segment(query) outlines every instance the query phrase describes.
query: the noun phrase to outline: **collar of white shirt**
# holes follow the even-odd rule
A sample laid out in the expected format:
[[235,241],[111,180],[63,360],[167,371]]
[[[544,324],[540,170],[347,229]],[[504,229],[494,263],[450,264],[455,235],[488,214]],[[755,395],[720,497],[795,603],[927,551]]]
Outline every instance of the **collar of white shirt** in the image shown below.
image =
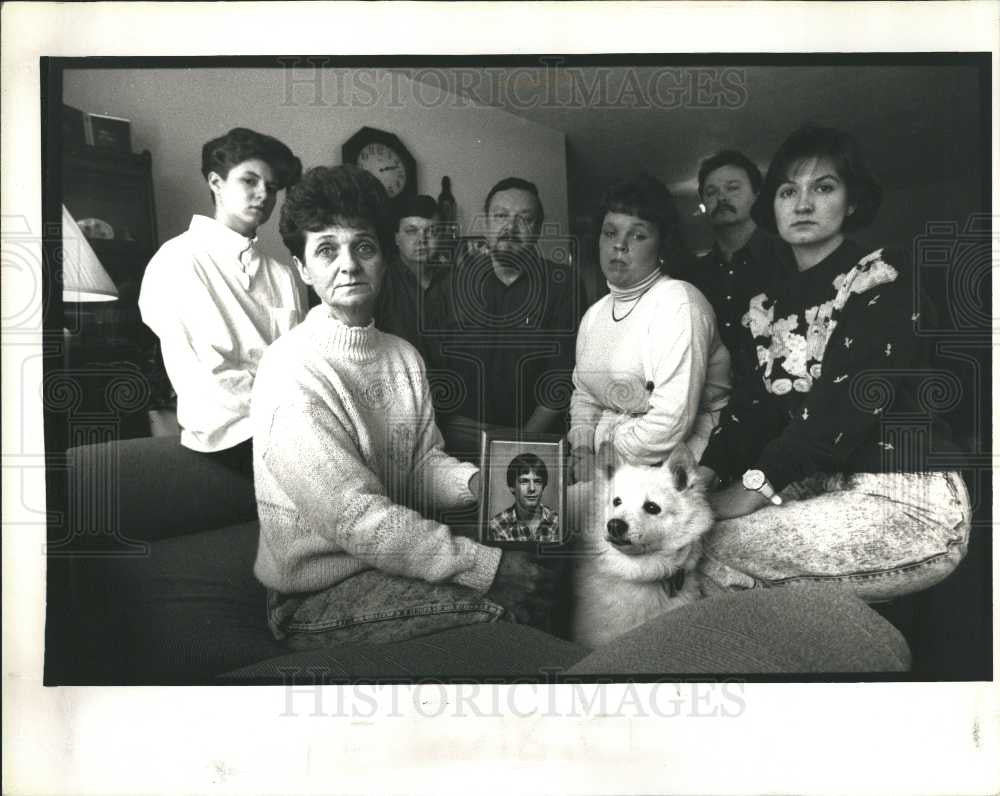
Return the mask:
[[213,218],[201,215],[193,215],[189,229],[208,250],[216,254],[220,265],[235,261],[233,271],[235,275],[242,278],[247,283],[243,286],[248,289],[250,280],[255,276],[262,258],[257,247],[258,237],[248,238],[235,231]]

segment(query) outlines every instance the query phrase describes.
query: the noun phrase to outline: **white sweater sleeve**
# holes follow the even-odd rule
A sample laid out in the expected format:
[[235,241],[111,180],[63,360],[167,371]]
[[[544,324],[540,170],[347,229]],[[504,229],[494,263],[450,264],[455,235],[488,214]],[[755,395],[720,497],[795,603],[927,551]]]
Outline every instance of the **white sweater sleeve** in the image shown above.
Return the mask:
[[433,407],[422,359],[419,363],[420,384],[415,387],[422,397],[420,417],[414,419],[416,434],[412,476],[416,502],[430,512],[453,509],[474,505],[477,498],[469,489],[469,480],[479,470],[475,465],[461,462],[445,453],[443,438],[436,424]]
[[678,443],[686,440],[693,430],[699,411],[714,330],[714,320],[701,312],[699,306],[685,297],[670,293],[670,300],[653,313],[644,339],[641,343],[647,352],[652,384],[648,410],[645,414],[626,420],[617,426],[614,435],[615,449],[625,460],[648,463],[662,461]]
[[[574,388],[570,402],[570,429],[567,435],[567,440],[572,448],[579,447],[593,449],[595,444],[595,432],[603,412],[603,406],[587,387],[580,376],[578,367],[575,367],[572,376]],[[576,361],[581,362],[581,343],[587,340],[589,335],[588,324],[591,313],[588,311],[581,323],[577,338],[577,348]]]
[[301,533],[285,532],[289,538],[268,538],[274,527],[289,528],[289,523],[262,526],[262,544],[266,544],[279,565],[279,590],[293,592],[316,587],[314,570],[322,568],[322,558],[344,552],[384,572],[435,582],[450,581],[484,592],[491,586],[501,551],[452,534],[449,528],[393,501],[360,452],[352,434],[326,401],[299,386],[290,384],[269,418],[260,418],[269,427],[261,439],[254,440],[264,448],[257,454],[295,506]]
[[[142,319],[158,336],[165,368],[178,398],[178,412],[182,425],[195,431],[211,434],[237,422],[248,422],[251,391],[255,374],[240,356],[239,346],[212,298],[210,289],[199,277],[194,264],[188,260],[182,261],[170,251],[161,250],[150,263],[142,284],[139,301]],[[188,405],[192,406],[193,413],[185,412]],[[198,418],[193,424],[188,416]]]

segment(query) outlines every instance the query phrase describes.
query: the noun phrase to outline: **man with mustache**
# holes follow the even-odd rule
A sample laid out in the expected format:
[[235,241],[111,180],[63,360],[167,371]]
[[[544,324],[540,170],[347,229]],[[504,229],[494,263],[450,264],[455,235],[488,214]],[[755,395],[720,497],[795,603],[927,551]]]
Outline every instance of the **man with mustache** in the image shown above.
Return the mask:
[[438,379],[434,400],[447,451],[460,458],[477,460],[482,430],[506,434],[516,431],[562,433],[571,385],[576,332],[585,302],[582,282],[568,257],[558,264],[542,258],[536,243],[545,215],[537,187],[527,180],[512,176],[493,185],[484,202],[484,240],[479,249],[460,257],[448,277],[428,294],[433,342],[429,364],[432,379]]
[[402,207],[395,234],[396,254],[389,261],[374,316],[376,327],[382,331],[401,337],[411,343],[427,359],[423,331],[424,306],[429,291],[442,275],[441,269],[429,265],[437,244],[437,226],[440,221],[437,204],[431,196],[417,195],[408,200]]
[[701,162],[698,174],[699,195],[714,236],[714,245],[711,251],[699,258],[695,270],[684,277],[703,292],[715,311],[721,338],[729,351],[734,353],[743,332],[740,319],[747,310],[750,298],[762,292],[787,255],[787,247],[774,236],[757,226],[750,216],[763,180],[758,167],[743,153],[733,150],[723,150]]

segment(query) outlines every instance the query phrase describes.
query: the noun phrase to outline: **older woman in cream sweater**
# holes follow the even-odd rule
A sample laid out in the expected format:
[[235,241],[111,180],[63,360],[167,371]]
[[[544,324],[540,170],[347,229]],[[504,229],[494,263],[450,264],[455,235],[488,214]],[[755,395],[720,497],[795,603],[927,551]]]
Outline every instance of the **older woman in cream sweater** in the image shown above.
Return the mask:
[[311,169],[290,193],[282,211],[280,230],[302,278],[321,299],[302,324],[267,350],[260,365],[252,399],[255,486],[262,532],[254,572],[269,589],[269,623],[274,634],[296,648],[355,641],[394,641],[449,627],[511,616],[531,622],[546,603],[553,576],[523,551],[502,551],[458,535],[434,517],[437,513],[476,503],[478,469],[445,455],[435,422],[423,360],[408,342],[377,330],[372,319],[394,226],[387,195],[375,177],[353,166]]

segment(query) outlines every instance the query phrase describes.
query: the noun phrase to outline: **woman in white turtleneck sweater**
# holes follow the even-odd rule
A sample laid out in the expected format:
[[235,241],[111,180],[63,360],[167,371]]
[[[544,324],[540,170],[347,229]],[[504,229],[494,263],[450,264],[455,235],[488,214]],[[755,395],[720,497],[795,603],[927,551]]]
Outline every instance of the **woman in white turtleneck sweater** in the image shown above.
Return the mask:
[[467,539],[436,519],[437,513],[476,504],[479,471],[446,455],[435,421],[424,363],[412,345],[373,326],[373,310],[383,280],[395,219],[385,190],[374,176],[354,166],[312,168],[290,192],[282,209],[280,231],[303,280],[321,300],[302,323],[267,349],[260,363],[252,397],[254,476],[261,529],[254,573],[268,589],[268,621],[274,635],[294,649],[344,643],[397,641],[455,626],[512,617],[527,623],[544,622],[556,576],[524,551],[502,550]]
[[587,310],[578,332],[569,436],[575,482],[592,478],[595,451],[608,440],[621,460],[650,465],[664,460],[678,443],[685,442],[698,460],[727,400],[730,386],[730,357],[719,337],[712,308],[697,288],[663,273],[664,253],[679,233],[679,218],[669,191],[659,180],[645,176],[621,182],[607,192],[600,213],[599,256],[610,292]]

